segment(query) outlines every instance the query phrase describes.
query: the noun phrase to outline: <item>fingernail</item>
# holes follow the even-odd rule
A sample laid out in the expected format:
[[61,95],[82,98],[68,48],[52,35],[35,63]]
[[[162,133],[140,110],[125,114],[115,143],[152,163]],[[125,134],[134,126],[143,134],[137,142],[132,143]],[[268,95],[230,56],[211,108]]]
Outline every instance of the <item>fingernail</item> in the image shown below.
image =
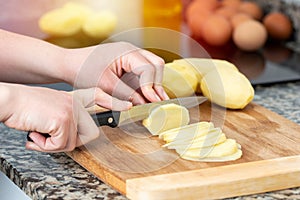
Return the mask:
[[166,100],[170,99],[168,95],[167,95],[165,91],[163,91],[163,96],[165,101]]
[[126,100],[125,104],[127,109],[129,109],[133,106],[132,102],[127,102]]
[[156,94],[155,93],[155,97],[157,101],[161,101],[162,99]]

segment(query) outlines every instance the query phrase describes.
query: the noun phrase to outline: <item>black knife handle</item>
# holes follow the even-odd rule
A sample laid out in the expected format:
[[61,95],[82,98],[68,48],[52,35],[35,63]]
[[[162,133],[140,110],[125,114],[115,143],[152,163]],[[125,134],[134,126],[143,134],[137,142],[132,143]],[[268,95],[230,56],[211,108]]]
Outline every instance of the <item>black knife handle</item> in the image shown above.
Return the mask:
[[114,128],[118,126],[119,122],[120,115],[120,111],[108,111],[104,112],[98,113],[91,115],[94,120],[98,126],[108,126]]

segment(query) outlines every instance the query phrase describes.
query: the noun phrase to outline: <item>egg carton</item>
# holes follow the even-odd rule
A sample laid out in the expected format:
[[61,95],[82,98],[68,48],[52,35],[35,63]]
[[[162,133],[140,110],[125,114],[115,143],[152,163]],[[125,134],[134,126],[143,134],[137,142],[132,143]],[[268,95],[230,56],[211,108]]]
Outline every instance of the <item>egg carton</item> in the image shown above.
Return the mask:
[[265,14],[275,11],[279,11],[287,15],[291,20],[293,24],[294,33],[293,36],[289,42],[289,43],[293,43],[297,44],[294,46],[299,46],[300,42],[300,0],[271,0],[273,1],[267,0],[250,0],[257,3],[262,7]]

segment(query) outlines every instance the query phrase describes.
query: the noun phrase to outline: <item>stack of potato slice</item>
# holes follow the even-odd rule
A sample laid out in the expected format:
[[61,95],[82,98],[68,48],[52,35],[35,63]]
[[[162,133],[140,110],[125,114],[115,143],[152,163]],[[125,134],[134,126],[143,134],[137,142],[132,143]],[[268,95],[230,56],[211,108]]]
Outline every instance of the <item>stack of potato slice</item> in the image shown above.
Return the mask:
[[214,127],[213,123],[209,122],[201,122],[189,124],[190,119],[188,110],[180,105],[172,104],[167,104],[156,107],[150,113],[149,117],[143,120],[143,125],[150,131],[152,135],[157,135],[167,143],[162,146],[169,149],[173,149],[183,158],[188,160],[208,162],[218,162],[236,160],[242,156],[241,146],[233,139],[228,139],[221,129]]
[[166,143],[163,147],[167,147],[169,149],[173,149],[183,158],[189,160],[211,162],[218,162],[234,160],[239,159],[242,155],[241,146],[233,139],[228,139],[225,135],[220,128],[216,128],[211,122],[200,122],[196,123],[173,129],[160,133],[159,137],[163,139]]

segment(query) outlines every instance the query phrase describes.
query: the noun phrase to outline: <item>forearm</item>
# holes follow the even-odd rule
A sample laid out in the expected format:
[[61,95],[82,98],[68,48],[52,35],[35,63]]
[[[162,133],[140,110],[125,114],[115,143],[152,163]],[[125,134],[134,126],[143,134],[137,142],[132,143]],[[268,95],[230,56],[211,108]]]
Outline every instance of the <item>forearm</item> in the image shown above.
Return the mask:
[[61,48],[38,39],[20,35],[5,31],[0,29],[0,81],[12,82],[19,83],[48,83],[62,81],[64,74],[64,57],[66,49]]

